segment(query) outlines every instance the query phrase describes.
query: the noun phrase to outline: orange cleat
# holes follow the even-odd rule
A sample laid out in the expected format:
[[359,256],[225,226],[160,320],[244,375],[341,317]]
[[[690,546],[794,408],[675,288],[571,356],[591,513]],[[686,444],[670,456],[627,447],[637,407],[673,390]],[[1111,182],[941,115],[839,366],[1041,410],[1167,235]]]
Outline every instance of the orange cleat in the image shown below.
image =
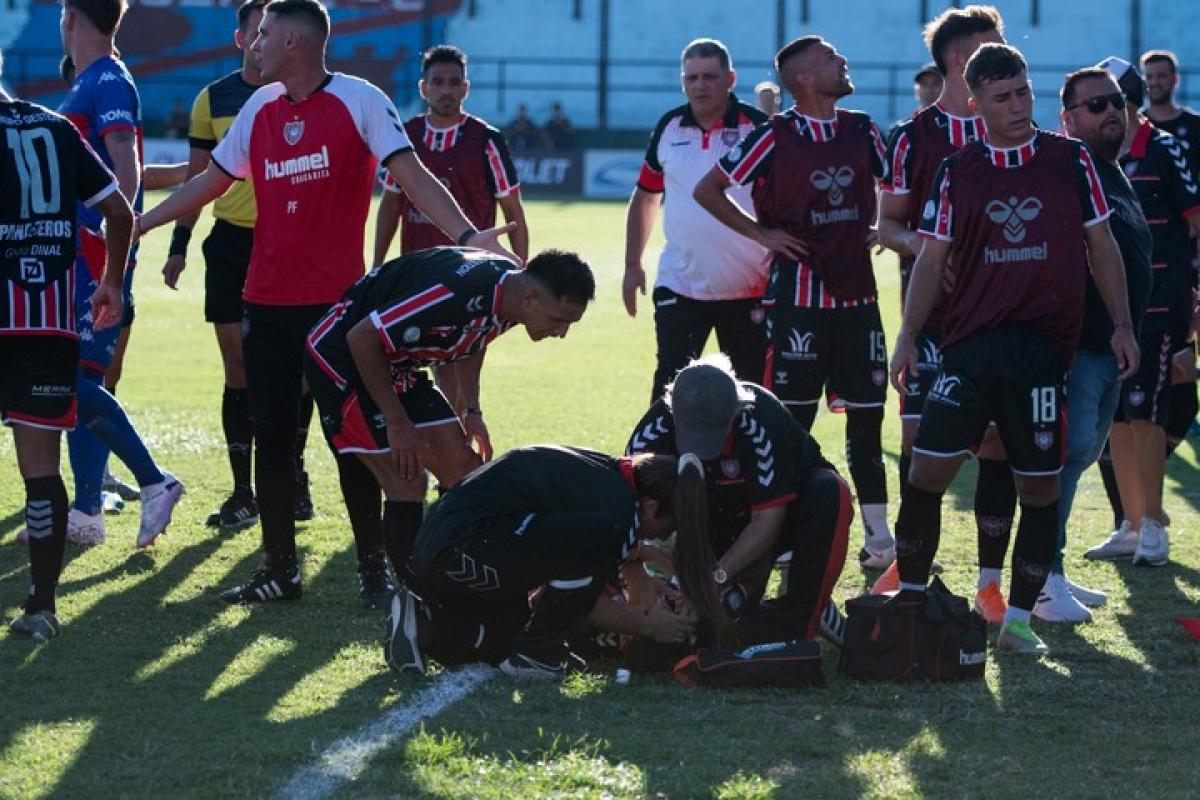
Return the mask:
[[985,587],[977,591],[975,602],[975,609],[988,623],[997,624],[1003,622],[1008,606],[1005,598],[998,584],[994,581],[990,581]]
[[870,590],[870,594],[875,595],[880,595],[898,591],[900,588],[900,579],[898,569],[898,562],[893,561],[879,577],[872,586]]

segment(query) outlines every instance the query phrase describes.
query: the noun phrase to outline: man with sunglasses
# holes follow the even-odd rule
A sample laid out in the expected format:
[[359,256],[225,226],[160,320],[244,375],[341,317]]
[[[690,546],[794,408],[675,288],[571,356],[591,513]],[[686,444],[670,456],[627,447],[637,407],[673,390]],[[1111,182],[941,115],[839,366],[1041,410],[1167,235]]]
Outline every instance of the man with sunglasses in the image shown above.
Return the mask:
[[1121,58],[1111,57],[1100,63],[1124,91],[1127,126],[1120,163],[1135,189],[1153,237],[1151,289],[1139,341],[1144,360],[1138,372],[1125,381],[1109,441],[1122,520],[1104,542],[1086,551],[1088,559],[1122,560],[1132,557],[1134,564],[1160,566],[1168,563],[1169,539],[1163,523],[1162,488],[1166,449],[1165,428],[1170,409],[1170,381],[1173,332],[1191,325],[1191,233],[1200,230],[1200,189],[1177,139],[1159,130],[1139,110],[1145,98],[1145,84],[1135,68]]
[[[1103,606],[1106,600],[1105,594],[1073,583],[1066,578],[1063,567],[1066,526],[1081,473],[1098,458],[1106,440],[1120,396],[1119,368],[1108,344],[1113,331],[1112,321],[1089,275],[1083,327],[1076,356],[1067,378],[1067,417],[1070,421],[1066,434],[1058,522],[1058,548],[1050,575],[1033,611],[1041,620],[1088,623],[1093,617],[1087,606]],[[1108,222],[1123,257],[1131,317],[1135,328],[1140,328],[1150,287],[1151,233],[1134,190],[1117,161],[1126,135],[1125,96],[1114,79],[1106,70],[1091,66],[1068,75],[1061,90],[1063,110],[1060,117],[1067,133],[1090,147],[1106,200],[1113,213]]]

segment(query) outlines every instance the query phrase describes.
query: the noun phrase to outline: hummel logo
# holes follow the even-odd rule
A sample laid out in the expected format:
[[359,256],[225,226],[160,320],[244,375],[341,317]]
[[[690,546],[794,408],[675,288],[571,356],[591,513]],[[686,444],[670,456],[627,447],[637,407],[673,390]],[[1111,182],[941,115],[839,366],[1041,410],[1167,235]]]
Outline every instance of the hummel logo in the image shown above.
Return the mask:
[[817,170],[810,174],[810,182],[819,191],[828,191],[830,205],[841,205],[844,199],[843,189],[850,186],[854,178],[855,172],[850,166],[835,167],[831,166],[823,170]]
[[950,396],[961,387],[961,379],[955,376],[940,374],[935,380],[930,392],[930,398],[955,406],[959,405],[958,401]]
[[992,201],[986,208],[987,215],[994,223],[1002,225],[1004,237],[1013,244],[1023,241],[1026,235],[1025,221],[1031,221],[1037,218],[1043,207],[1042,201],[1034,196],[1019,202],[1017,197],[1013,196],[1009,198],[1007,202],[996,200]]
[[798,355],[808,355],[814,336],[814,332],[807,332],[801,333],[797,329],[793,329],[789,335],[788,340],[791,349],[791,353]]

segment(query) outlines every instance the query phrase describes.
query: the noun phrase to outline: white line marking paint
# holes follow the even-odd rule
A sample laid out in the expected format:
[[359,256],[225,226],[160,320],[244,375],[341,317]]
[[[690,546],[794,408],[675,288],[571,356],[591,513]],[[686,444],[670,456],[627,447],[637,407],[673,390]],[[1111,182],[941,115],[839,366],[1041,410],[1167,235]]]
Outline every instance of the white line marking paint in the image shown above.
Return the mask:
[[331,745],[312,763],[298,770],[277,793],[278,798],[289,800],[320,800],[331,795],[344,784],[357,778],[375,756],[395,744],[422,721],[437,714],[469,694],[497,673],[494,668],[479,665],[445,673],[434,680],[431,685],[415,694],[403,706],[390,710],[379,718]]

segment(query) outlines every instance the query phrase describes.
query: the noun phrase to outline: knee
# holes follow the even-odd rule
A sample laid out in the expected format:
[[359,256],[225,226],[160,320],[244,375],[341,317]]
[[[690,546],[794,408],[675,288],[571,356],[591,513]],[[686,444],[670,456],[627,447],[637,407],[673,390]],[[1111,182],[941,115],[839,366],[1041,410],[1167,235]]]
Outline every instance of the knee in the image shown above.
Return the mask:
[[1058,500],[1060,493],[1060,481],[1057,475],[1050,476],[1017,476],[1017,487],[1020,500],[1023,505],[1035,507],[1042,507],[1050,505]]
[[977,456],[981,459],[998,460],[1007,460],[1007,455],[997,430],[994,426],[989,425],[984,435],[977,452]]
[[915,452],[910,468],[908,477],[910,486],[922,491],[933,493],[942,493],[947,489],[958,470],[958,459],[935,459]]
[[459,446],[449,448],[447,453],[440,454],[436,468],[430,468],[440,484],[445,490],[451,488],[460,482],[464,477],[483,464],[479,454],[464,442]]

